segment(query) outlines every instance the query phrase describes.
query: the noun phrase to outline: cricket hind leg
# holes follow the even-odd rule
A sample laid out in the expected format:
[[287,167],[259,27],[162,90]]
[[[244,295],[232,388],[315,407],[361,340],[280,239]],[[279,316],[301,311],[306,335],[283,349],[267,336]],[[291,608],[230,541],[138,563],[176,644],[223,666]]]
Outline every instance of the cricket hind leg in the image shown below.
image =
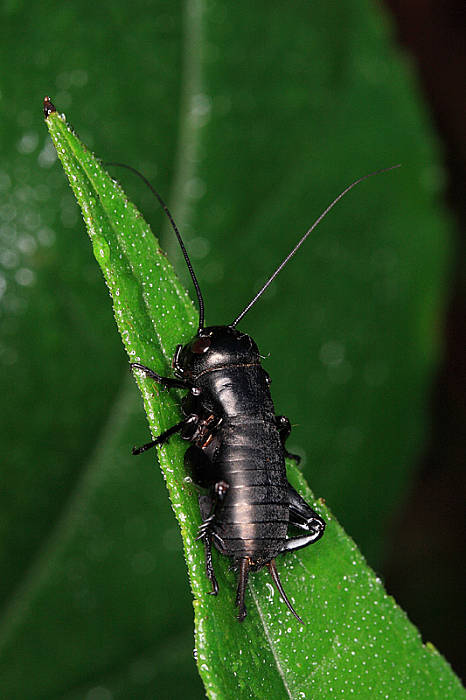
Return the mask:
[[[207,577],[212,586],[212,590],[208,593],[211,595],[217,595],[219,589],[212,560],[212,542],[220,552],[225,553],[225,545],[223,539],[213,530],[214,514],[210,515],[205,517],[199,528],[198,534],[195,540],[203,540],[205,549],[205,568]],[[202,496],[199,496],[200,504]],[[204,514],[210,511],[205,510]],[[212,505],[209,510],[212,511]],[[202,509],[200,505],[202,515]]]
[[190,471],[194,483],[201,487],[210,487],[208,491],[199,493],[198,498],[201,517],[202,521],[197,534],[196,540],[202,540],[205,548],[205,557],[206,575],[212,586],[211,595],[218,595],[218,584],[215,574],[212,558],[212,542],[220,551],[224,550],[224,544],[222,539],[215,531],[215,514],[217,506],[223,499],[228,489],[228,484],[222,481],[216,482],[212,485],[214,474],[213,464],[204,451],[193,445],[185,452],[185,466]]
[[206,575],[212,586],[212,590],[208,592],[211,595],[217,595],[219,589],[212,560],[212,539],[213,535],[212,528],[213,519],[212,515],[213,503],[210,494],[205,494],[199,493],[198,498],[202,521],[197,533],[196,540],[202,540],[204,544],[205,554],[205,567]]
[[202,449],[194,445],[190,445],[185,453],[184,460],[185,469],[192,479],[196,486],[207,489],[215,482],[215,473],[214,466],[212,462]]
[[[218,505],[222,503],[229,488],[229,484],[224,481],[218,481],[211,488],[209,494],[199,494],[198,498],[202,520],[196,539],[202,539],[211,538],[214,533],[215,528],[216,510]],[[217,536],[216,541],[221,541],[221,538]]]
[[210,582],[212,586],[212,590],[208,594],[217,596],[219,590],[218,583],[216,577],[212,559],[212,536],[213,535],[209,534],[202,537],[205,549],[205,568],[207,577]]
[[290,484],[288,484],[289,514],[289,523],[293,526],[305,531],[309,534],[298,537],[290,538],[285,542],[284,551],[293,551],[309,545],[319,540],[323,535],[325,530],[326,524],[322,517],[308,505],[308,504]]

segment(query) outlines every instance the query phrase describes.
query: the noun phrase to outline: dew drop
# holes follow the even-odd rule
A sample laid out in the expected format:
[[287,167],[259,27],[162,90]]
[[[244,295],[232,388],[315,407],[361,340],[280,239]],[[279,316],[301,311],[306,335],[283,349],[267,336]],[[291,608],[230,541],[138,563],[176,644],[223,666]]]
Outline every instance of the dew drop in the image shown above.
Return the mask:
[[92,242],[94,254],[99,264],[103,262],[108,263],[110,259],[110,249],[108,244],[102,236],[94,235]]

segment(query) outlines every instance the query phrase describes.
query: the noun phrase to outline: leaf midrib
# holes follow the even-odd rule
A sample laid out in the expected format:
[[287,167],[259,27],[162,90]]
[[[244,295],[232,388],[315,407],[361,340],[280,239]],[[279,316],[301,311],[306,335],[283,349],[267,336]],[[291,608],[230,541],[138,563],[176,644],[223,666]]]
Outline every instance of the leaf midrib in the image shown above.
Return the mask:
[[277,653],[267,625],[265,619],[262,609],[259,602],[259,598],[256,593],[253,585],[251,585],[251,593],[257,609],[267,641],[275,662],[279,675],[282,679],[283,685],[290,699],[293,700],[293,696],[287,683],[286,679],[286,675],[281,663],[278,653]]

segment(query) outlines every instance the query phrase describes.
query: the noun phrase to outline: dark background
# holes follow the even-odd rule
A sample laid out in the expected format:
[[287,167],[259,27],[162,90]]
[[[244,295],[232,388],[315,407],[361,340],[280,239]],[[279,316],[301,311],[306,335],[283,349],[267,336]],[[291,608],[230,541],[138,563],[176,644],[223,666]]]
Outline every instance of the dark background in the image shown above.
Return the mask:
[[[462,3],[453,0],[440,4],[427,0],[406,3],[388,0],[387,4],[395,18],[398,40],[413,57],[426,100],[444,148],[444,161],[447,172],[446,200],[455,220],[453,257],[447,307],[443,327],[445,342],[443,356],[432,387],[430,405],[430,435],[420,460],[416,478],[398,521],[401,545],[394,546],[385,568],[387,585],[414,620],[426,619],[424,630],[429,629],[432,638],[437,635],[449,659],[463,679],[466,672],[464,651],[454,630],[464,629],[464,590],[456,583],[464,578],[464,569],[465,515],[466,355],[466,255],[464,234],[466,219],[466,126],[463,116],[466,110],[466,91],[460,87],[466,81],[466,11]],[[431,527],[433,513],[443,524],[439,531]],[[455,618],[454,608],[459,614],[452,631],[446,621]],[[433,537],[424,538],[427,530]]]
[[[188,241],[206,298],[208,323],[230,321],[328,202],[356,176],[400,161],[404,168],[363,184],[332,213],[244,324],[267,358],[277,410],[290,415],[294,428],[289,447],[303,454],[303,470],[316,495],[323,496],[414,623],[464,677],[463,627],[465,368],[464,296],[465,72],[465,23],[460,3],[392,2],[385,9],[362,2],[276,4],[175,3],[116,2],[31,5],[11,0],[2,6],[0,165],[0,373],[2,468],[0,551],[1,582],[0,669],[5,698],[90,698],[204,696],[192,658],[192,609],[180,541],[160,474],[150,455],[135,466],[128,448],[147,439],[145,419],[114,324],[110,303],[73,198],[42,122],[42,98],[48,93],[88,145],[103,159],[125,161],[146,173],[168,199]],[[128,176],[116,173],[161,238],[171,260],[179,261],[177,247],[149,192]]]

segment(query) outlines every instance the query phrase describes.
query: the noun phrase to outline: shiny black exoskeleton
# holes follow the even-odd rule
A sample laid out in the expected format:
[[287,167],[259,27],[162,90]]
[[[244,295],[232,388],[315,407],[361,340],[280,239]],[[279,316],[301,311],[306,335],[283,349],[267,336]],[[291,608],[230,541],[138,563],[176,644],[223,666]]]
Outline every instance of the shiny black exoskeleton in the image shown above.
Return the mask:
[[[212,584],[212,594],[217,594],[218,586],[212,562],[212,543],[223,554],[232,558],[239,573],[236,603],[239,609],[238,620],[243,621],[246,615],[245,596],[249,571],[267,566],[284,601],[295,617],[301,621],[284,592],[276,569],[275,558],[280,554],[299,549],[317,541],[324,533],[325,523],[321,516],[312,509],[288,482],[285,467],[285,457],[299,461],[298,457],[287,452],[285,444],[291,429],[288,418],[276,415],[269,389],[270,379],[261,365],[258,348],[250,336],[238,331],[235,327],[263,293],[330,209],[354,186],[374,173],[360,178],[347,187],[327,208],[304,235],[255,296],[230,325],[204,327],[204,303],[198,282],[176,224],[160,196],[142,175],[129,166],[124,166],[138,174],[154,192],[169,218],[179,242],[195,288],[199,305],[199,324],[197,333],[189,343],[177,347],[173,361],[174,378],[163,377],[141,364],[134,362],[133,367],[167,388],[181,388],[189,391],[182,401],[183,419],[147,444],[132,451],[137,454],[165,442],[176,432],[191,444],[186,453],[185,460],[195,483],[204,490],[199,499],[202,521],[198,536],[205,544],[207,575]],[[303,534],[290,536],[290,526],[300,529]]]
[[[185,461],[195,483],[208,490],[199,498],[203,521],[198,535],[205,543],[207,573],[216,595],[218,589],[211,558],[211,543],[223,554],[232,557],[239,570],[237,602],[241,621],[247,613],[244,600],[248,571],[267,565],[288,607],[297,616],[285,595],[279,580],[274,560],[277,555],[306,546],[323,536],[325,521],[308,505],[288,482],[285,467],[285,456],[299,459],[285,450],[285,442],[290,432],[290,423],[285,416],[276,416],[269,389],[270,378],[261,365],[258,348],[251,337],[227,325],[204,328],[184,347],[178,345],[173,362],[175,379],[163,378],[138,363],[133,366],[167,387],[174,386],[190,390],[181,403],[186,418],[135,453],[167,440],[174,432],[179,431],[182,438],[192,443],[186,453]],[[290,539],[287,532],[291,524],[307,533]]]

